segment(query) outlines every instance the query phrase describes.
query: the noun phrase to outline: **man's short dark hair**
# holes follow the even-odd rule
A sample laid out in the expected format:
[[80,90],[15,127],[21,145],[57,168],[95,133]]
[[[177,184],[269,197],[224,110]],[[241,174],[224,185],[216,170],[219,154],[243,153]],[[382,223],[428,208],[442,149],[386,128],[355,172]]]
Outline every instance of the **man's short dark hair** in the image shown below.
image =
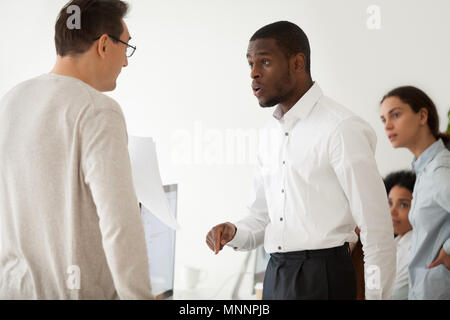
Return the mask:
[[305,54],[306,59],[306,64],[305,68],[307,73],[310,74],[311,63],[310,56],[311,52],[308,38],[302,29],[295,24],[287,21],[280,21],[265,26],[260,29],[254,34],[250,40],[251,41],[259,39],[266,39],[268,38],[275,39],[280,48],[288,58],[299,53]]
[[416,177],[415,173],[413,171],[405,170],[403,171],[399,171],[391,173],[384,179],[384,182],[387,194],[389,195],[389,193],[394,186],[399,186],[407,189],[412,193],[413,193],[414,185],[415,185]]
[[[88,50],[92,45],[95,39],[105,34],[109,34],[119,39],[124,30],[121,21],[128,12],[128,4],[119,0],[71,0],[60,12],[55,27],[55,43],[57,54],[61,56],[82,54]],[[66,10],[73,5],[80,7],[80,18],[81,22],[80,29],[75,28],[71,29],[67,26],[67,22],[74,13]]]

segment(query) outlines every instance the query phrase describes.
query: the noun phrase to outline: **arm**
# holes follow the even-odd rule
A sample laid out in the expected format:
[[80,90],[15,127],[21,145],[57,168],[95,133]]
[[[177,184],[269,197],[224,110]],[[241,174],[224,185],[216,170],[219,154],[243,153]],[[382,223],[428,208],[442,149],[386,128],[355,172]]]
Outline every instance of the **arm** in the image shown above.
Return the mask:
[[[434,198],[438,205],[445,210],[448,216],[450,215],[450,166],[439,166],[433,173],[433,180],[436,185],[439,186],[436,193],[434,194]],[[450,270],[450,238],[447,238],[443,245],[443,246],[439,253],[437,258],[430,264],[429,268],[435,267],[443,263]],[[450,228],[449,219],[447,219],[446,224],[447,228]]]
[[[449,216],[450,214],[450,166],[439,166],[433,173],[433,180],[439,187],[435,195],[435,199],[438,204],[446,211]],[[444,242],[443,248],[446,253],[450,255],[450,238]]]
[[332,135],[329,146],[330,162],[347,197],[353,217],[360,230],[360,238],[363,246],[365,267],[366,299],[390,299],[396,271],[396,250],[394,240],[394,234],[384,185],[378,171],[374,156],[376,141],[376,137],[369,125],[357,118],[350,118],[340,124]]
[[137,199],[135,193],[132,179],[130,162],[127,144],[127,137],[125,121],[119,106],[114,104],[99,108],[92,108],[87,113],[80,127],[80,133],[82,148],[82,157],[81,161],[85,182],[90,188],[97,210],[103,245],[108,265],[110,269],[117,293],[121,299],[152,299],[148,262],[144,232]]

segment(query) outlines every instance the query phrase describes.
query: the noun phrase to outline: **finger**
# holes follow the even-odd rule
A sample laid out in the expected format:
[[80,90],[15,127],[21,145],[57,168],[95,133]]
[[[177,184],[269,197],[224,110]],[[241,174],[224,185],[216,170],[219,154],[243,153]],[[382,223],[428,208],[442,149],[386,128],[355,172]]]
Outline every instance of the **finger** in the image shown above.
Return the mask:
[[222,249],[220,245],[223,229],[219,228],[221,229],[218,229],[214,230],[213,235],[214,233],[214,242],[215,254],[219,254],[217,253]]
[[213,251],[214,251],[214,246],[210,238],[208,238],[207,237],[206,242],[209,248]]
[[214,238],[214,229],[213,229],[208,233],[207,238],[206,240],[212,251],[215,251]]
[[442,259],[439,256],[437,259],[428,266],[428,270],[429,269],[433,268],[443,263]]
[[213,234],[211,230],[207,235],[206,240],[212,241],[213,239]]

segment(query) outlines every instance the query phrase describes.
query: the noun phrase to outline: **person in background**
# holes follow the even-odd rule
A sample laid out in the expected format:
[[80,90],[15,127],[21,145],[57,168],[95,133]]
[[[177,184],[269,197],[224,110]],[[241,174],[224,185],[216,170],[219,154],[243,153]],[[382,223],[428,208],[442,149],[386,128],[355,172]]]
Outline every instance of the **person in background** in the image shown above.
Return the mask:
[[261,28],[250,39],[247,54],[253,92],[262,108],[276,107],[272,118],[265,131],[274,134],[261,135],[258,162],[248,216],[235,224],[223,223],[212,228],[206,235],[206,244],[216,254],[226,245],[239,250],[251,250],[263,244],[267,252],[271,255],[265,275],[263,290],[263,300],[284,299],[356,299],[356,278],[348,243],[356,241],[355,227],[359,226],[367,266],[376,271],[373,276],[377,285],[366,287],[366,299],[390,299],[395,275],[395,245],[391,220],[383,183],[375,161],[376,136],[369,124],[324,94],[318,83],[312,80],[309,40],[301,28],[291,22],[279,21]]
[[[45,74],[20,84],[11,90],[0,102],[0,299],[153,299],[152,295],[144,231],[132,179],[125,119],[118,103],[100,92],[113,91],[116,86],[116,80],[135,48],[128,44],[131,38],[127,27],[123,19],[128,10],[128,4],[118,0],[73,0],[61,10],[55,26],[56,63],[50,74]],[[72,5],[80,9],[81,29],[67,27]]]
[[392,299],[397,300],[407,300],[409,284],[408,275],[408,269],[410,261],[410,254],[412,231],[412,227],[409,221],[408,216],[411,205],[414,186],[416,177],[413,171],[399,171],[388,174],[384,180],[390,208],[394,231],[397,250],[397,272],[393,290]]
[[409,267],[410,286],[408,295],[408,299],[450,299],[450,152],[445,146],[449,141],[449,134],[439,133],[439,117],[434,103],[426,93],[416,87],[408,86],[403,86],[390,91],[382,98],[380,107],[381,119],[384,124],[387,136],[394,148],[407,148],[415,156],[412,165],[416,175],[416,181],[413,193],[413,199],[409,214],[409,220],[412,226],[411,253],[411,261]]

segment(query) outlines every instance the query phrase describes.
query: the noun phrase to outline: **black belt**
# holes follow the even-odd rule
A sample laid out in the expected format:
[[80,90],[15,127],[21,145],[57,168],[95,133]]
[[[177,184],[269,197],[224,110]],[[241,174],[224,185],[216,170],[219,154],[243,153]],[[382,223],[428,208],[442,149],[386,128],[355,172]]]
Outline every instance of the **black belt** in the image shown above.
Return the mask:
[[306,259],[310,257],[324,256],[337,255],[346,255],[350,254],[350,249],[349,244],[347,241],[344,245],[337,247],[322,249],[297,251],[281,253],[272,253],[271,256],[275,258],[288,259]]

